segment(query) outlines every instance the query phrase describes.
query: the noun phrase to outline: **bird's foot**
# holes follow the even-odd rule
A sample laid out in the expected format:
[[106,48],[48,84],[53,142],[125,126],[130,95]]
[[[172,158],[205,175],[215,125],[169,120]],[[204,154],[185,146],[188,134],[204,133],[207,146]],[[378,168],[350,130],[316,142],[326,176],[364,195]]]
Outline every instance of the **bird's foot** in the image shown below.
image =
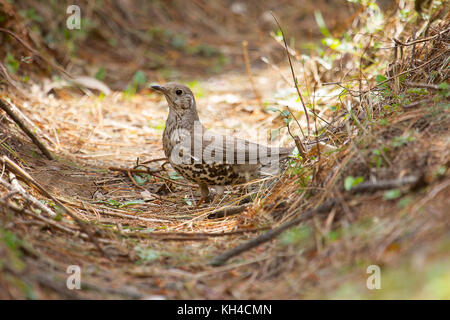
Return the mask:
[[212,203],[214,200],[214,196],[210,194],[206,195],[208,196],[202,196],[199,200],[196,205],[196,209],[200,207],[203,203]]

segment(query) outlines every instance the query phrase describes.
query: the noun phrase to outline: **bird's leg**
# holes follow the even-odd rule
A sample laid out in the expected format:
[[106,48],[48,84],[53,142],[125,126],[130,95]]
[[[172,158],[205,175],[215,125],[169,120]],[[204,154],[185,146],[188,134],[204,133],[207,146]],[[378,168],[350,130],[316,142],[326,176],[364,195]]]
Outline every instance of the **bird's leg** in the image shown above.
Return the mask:
[[215,192],[215,196],[211,197],[211,194],[210,197],[214,199],[212,199],[214,203],[219,202],[220,202],[223,195],[224,195],[225,187],[223,186],[215,185],[214,188]]
[[209,189],[207,184],[199,184],[200,189],[201,193],[201,198],[197,204],[196,207],[198,208],[204,201],[210,202],[211,199],[209,199]]

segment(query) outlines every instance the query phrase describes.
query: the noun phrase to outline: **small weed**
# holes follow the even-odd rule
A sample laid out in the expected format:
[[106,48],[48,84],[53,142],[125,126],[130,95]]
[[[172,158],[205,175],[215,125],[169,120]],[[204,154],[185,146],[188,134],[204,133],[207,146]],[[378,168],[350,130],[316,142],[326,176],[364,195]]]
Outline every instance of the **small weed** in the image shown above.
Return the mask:
[[346,191],[350,191],[350,190],[358,185],[364,181],[364,179],[363,177],[359,177],[347,176],[344,181],[344,187]]

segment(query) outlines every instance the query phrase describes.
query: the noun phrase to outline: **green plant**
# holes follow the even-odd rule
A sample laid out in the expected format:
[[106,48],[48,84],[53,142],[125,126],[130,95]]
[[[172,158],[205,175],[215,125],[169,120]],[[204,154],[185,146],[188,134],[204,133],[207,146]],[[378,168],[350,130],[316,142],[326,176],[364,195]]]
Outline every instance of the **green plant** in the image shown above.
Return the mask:
[[104,203],[117,208],[122,208],[138,204],[145,204],[145,200],[133,200],[125,202],[123,202],[123,203],[113,199],[109,199],[105,201],[101,201],[101,203]]
[[134,74],[132,81],[128,84],[127,88],[124,92],[125,96],[133,96],[137,91],[139,87],[144,85],[145,84],[147,79],[146,75],[143,71],[139,70]]
[[12,54],[8,52],[4,60],[4,62],[7,68],[9,73],[15,73],[18,71],[19,67],[20,66],[19,61],[16,60]]
[[308,238],[312,235],[312,231],[310,227],[308,226],[299,226],[290,229],[283,233],[280,238],[281,242],[281,244],[286,245],[293,245],[304,244]]
[[106,75],[106,70],[103,66],[98,69],[98,70],[95,74],[95,78],[101,81],[103,81],[105,79]]
[[139,246],[135,246],[135,251],[140,260],[137,263],[142,264],[154,261],[158,259],[162,254],[159,252],[151,248],[143,248]]
[[387,146],[382,145],[380,148],[373,149],[371,152],[372,154],[370,158],[370,163],[371,165],[376,167],[379,168],[386,165],[386,159],[384,158],[389,149]]
[[407,136],[401,135],[403,136],[398,136],[393,138],[391,145],[394,147],[400,147],[406,144],[415,140],[416,139],[412,136],[411,135]]
[[393,189],[386,191],[384,194],[384,199],[387,200],[393,200],[398,198],[401,197],[402,193],[399,189]]
[[446,82],[442,82],[437,86],[439,90],[439,94],[446,98],[450,97],[450,85]]
[[359,177],[347,176],[344,181],[344,187],[346,191],[349,191],[364,181],[364,179],[363,177]]

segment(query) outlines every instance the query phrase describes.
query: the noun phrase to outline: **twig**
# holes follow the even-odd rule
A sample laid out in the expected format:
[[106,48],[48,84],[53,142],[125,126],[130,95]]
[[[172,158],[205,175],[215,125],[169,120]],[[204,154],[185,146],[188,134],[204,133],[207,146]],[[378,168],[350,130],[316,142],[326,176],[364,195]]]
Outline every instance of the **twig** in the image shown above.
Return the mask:
[[[303,131],[297,119],[289,107],[289,106],[286,105],[286,107],[288,111],[291,115],[297,124],[297,125],[299,128],[301,132],[303,137],[305,138],[304,132]],[[288,130],[291,136],[294,140],[295,142],[295,140],[294,136],[290,133],[289,124],[288,122],[287,124]]]
[[195,185],[186,183],[179,182],[169,178],[164,177],[160,175],[147,170],[133,169],[122,168],[116,167],[109,167],[108,169],[112,171],[117,171],[126,173],[128,175],[129,171],[131,173],[145,173],[153,176],[170,182],[176,184],[193,188],[197,188],[199,186]]
[[[293,138],[294,141],[298,151],[302,158],[306,160],[306,151],[303,144],[300,139],[297,135],[293,135],[291,131],[290,132],[290,127],[289,123],[287,123],[287,127],[289,135]],[[301,131],[302,133],[303,135],[303,131]],[[301,130],[301,127],[300,128]]]
[[[141,163],[142,164],[146,164],[159,161],[168,160],[166,159],[168,158],[165,157],[161,158],[151,159]],[[137,167],[139,164],[139,157],[137,160]]]
[[284,44],[285,46],[285,51],[288,58],[289,63],[291,71],[291,72],[297,92],[302,104],[305,114],[307,122],[308,132],[308,137],[310,134],[310,125],[308,111],[304,102],[303,99],[302,95],[298,86],[298,84],[293,67],[289,52],[288,51],[288,46],[286,41],[285,36],[280,24],[272,11],[271,14],[274,19],[275,20],[282,35]]
[[16,192],[22,196],[25,200],[29,202],[36,207],[44,212],[49,216],[51,217],[55,217],[56,215],[55,213],[41,202],[31,195],[25,191],[22,187],[18,182],[16,176],[11,172],[10,171],[9,176],[11,184],[9,184],[1,178],[0,182],[4,187],[12,191],[12,192]]
[[426,88],[434,90],[439,90],[439,87],[437,85],[422,83],[411,82],[407,82],[406,85],[412,87],[417,87]]
[[134,185],[139,189],[143,190],[147,190],[141,186],[138,185],[132,176],[130,170],[128,170],[127,173],[127,175],[133,184]]
[[240,234],[257,232],[262,231],[269,229],[268,227],[262,227],[264,228],[247,229],[228,232],[214,233],[204,233],[200,232],[196,233],[178,232],[169,232],[147,233],[131,233],[133,234],[125,233],[121,234],[124,236],[140,238],[147,238],[156,239],[164,241],[191,241],[208,240],[208,238],[211,238],[227,236],[231,236]]
[[88,239],[87,235],[83,233],[79,233],[79,232],[66,227],[59,224],[55,221],[51,219],[46,218],[40,215],[33,213],[32,211],[25,208],[22,208],[10,202],[6,204],[7,207],[17,213],[24,213],[41,221],[55,228],[68,233],[72,235],[74,235],[78,233],[81,238]]
[[65,76],[73,80],[73,76],[72,76],[63,68],[59,66],[55,63],[45,57],[36,50],[33,48],[26,42],[16,34],[10,30],[3,28],[0,27],[0,32],[2,32],[6,33],[10,35],[17,40],[27,49],[32,53],[40,58],[59,71]]
[[12,79],[7,70],[4,66],[2,62],[0,60],[0,70],[4,77],[7,81],[9,83],[15,88],[18,89],[18,85],[16,81],[13,79]]
[[208,216],[208,219],[214,219],[221,218],[233,215],[240,213],[253,205],[248,203],[236,206],[226,207],[213,213]]
[[185,232],[167,232],[149,233],[149,235],[158,235],[165,236],[169,235],[176,236],[194,236],[201,237],[199,236],[206,237],[216,237],[229,236],[239,234],[256,232],[263,231],[269,229],[268,227],[260,227],[262,228],[249,229],[245,229],[226,232],[219,232],[215,233],[207,232],[197,232],[193,233]]
[[53,160],[53,157],[49,151],[46,147],[38,138],[27,126],[18,115],[15,114],[10,107],[3,99],[0,99],[0,108],[4,110],[23,131],[28,135],[33,142],[49,160]]
[[427,100],[419,100],[421,101],[416,101],[403,106],[401,107],[407,109],[409,108],[412,108],[420,105],[425,102],[427,102]]
[[[414,42],[412,49],[410,61],[410,68],[414,67],[414,64],[416,52],[416,45]],[[413,31],[412,40],[415,41],[416,39],[416,37],[417,27],[415,26]]]
[[402,46],[408,46],[413,45],[419,43],[428,41],[438,37],[443,34],[449,31],[450,31],[450,28],[448,28],[432,36],[422,39],[415,40],[410,42],[406,42],[406,43],[399,40],[400,39],[393,38],[393,41],[397,44],[401,45]]
[[412,189],[413,188],[418,185],[421,181],[421,176],[407,176],[397,179],[385,180],[381,180],[374,182],[369,181],[361,183],[354,187],[350,191],[351,193],[368,192],[398,188],[407,185],[411,185]]
[[86,233],[91,241],[104,256],[110,260],[112,260],[103,249],[100,244],[98,240],[81,219],[79,219],[73,211],[61,203],[58,199],[53,196],[45,189],[25,171],[19,166],[11,160],[6,156],[3,156],[1,159],[9,168],[17,174],[23,179],[35,187],[45,196],[53,200],[60,210],[64,213],[71,217],[79,226],[82,231]]
[[406,71],[400,73],[388,78],[385,80],[379,83],[363,92],[363,93],[367,93],[384,84],[402,75],[406,74],[424,67],[434,61],[446,54],[448,50],[445,50],[443,53],[418,66],[414,68],[406,70]]
[[310,209],[299,215],[295,218],[285,223],[274,229],[272,229],[256,238],[242,244],[212,259],[213,260],[209,263],[213,266],[219,266],[224,264],[228,260],[233,257],[258,246],[263,243],[267,242],[273,239],[279,235],[286,230],[296,225],[318,213],[328,212],[332,208],[336,201],[333,199],[329,200],[318,207],[314,209]]

